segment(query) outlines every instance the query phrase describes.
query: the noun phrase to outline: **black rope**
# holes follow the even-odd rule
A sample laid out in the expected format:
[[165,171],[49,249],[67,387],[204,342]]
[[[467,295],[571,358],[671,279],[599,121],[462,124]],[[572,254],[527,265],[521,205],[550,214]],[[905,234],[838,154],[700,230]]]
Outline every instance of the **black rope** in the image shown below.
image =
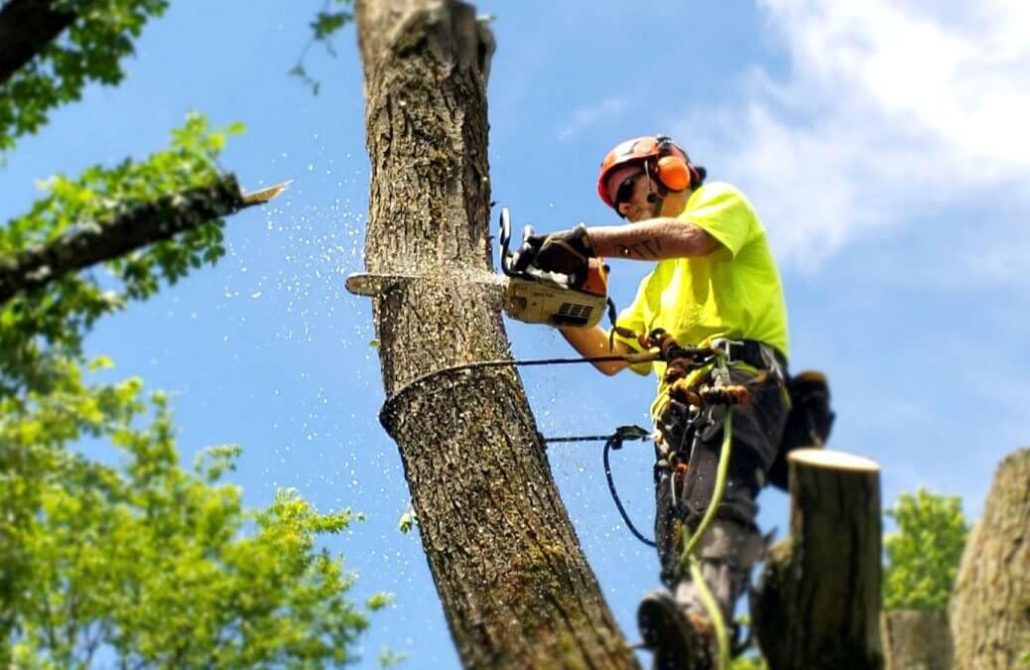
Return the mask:
[[562,443],[596,441],[605,440],[603,452],[603,462],[605,474],[610,493],[620,515],[630,532],[639,540],[648,546],[655,547],[656,543],[643,535],[637,528],[630,518],[622,503],[617,491],[610,465],[610,451],[621,449],[625,440],[646,440],[651,439],[651,434],[640,426],[619,426],[614,433],[609,435],[581,436],[567,436],[542,439],[546,443]]
[[[510,367],[528,367],[550,365],[564,365],[606,362],[627,362],[631,364],[656,360],[659,352],[641,352],[621,355],[616,354],[600,356],[563,358],[500,360],[478,361],[444,367],[429,372],[414,378],[404,384],[386,398],[380,412],[380,422],[385,426],[384,418],[392,415],[393,407],[401,396],[405,394],[408,390],[439,376],[462,372],[473,369]],[[606,439],[606,436],[599,436],[597,440]]]
[[639,540],[646,545],[652,547],[656,547],[655,541],[646,538],[636,527],[628,515],[617,492],[613,477],[611,471],[609,455],[612,449],[622,449],[622,441],[614,436],[606,442],[603,451],[603,459],[605,474],[608,486],[614,502],[623,520],[632,534]]
[[[688,358],[698,364],[701,356],[711,356],[712,351],[711,347],[683,347],[675,346],[667,349],[654,348],[649,350],[627,354],[612,354],[608,355],[556,358],[477,361],[440,368],[411,379],[386,398],[381,415],[407,390],[437,376],[481,368],[516,367],[526,367],[550,365],[562,365],[610,362],[625,362],[631,365],[639,363],[649,363],[657,361],[668,361],[673,358],[680,357]],[[655,329],[651,335],[663,333],[662,329]],[[613,332],[618,331],[618,327],[613,327]],[[614,344],[610,340],[610,348]]]

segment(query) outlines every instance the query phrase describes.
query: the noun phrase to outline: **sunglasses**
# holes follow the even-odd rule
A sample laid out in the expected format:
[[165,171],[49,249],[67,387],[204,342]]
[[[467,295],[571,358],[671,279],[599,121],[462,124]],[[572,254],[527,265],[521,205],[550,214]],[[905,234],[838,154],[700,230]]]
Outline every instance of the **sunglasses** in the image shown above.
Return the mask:
[[627,202],[632,199],[636,183],[643,173],[639,172],[627,177],[620,183],[616,191],[614,201],[614,208],[617,210],[622,203]]

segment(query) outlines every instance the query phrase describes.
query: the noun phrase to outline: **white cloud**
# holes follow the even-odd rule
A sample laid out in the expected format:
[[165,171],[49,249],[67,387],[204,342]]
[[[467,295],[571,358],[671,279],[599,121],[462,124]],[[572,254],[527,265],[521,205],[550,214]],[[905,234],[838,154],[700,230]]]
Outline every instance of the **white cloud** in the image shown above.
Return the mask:
[[610,97],[588,106],[582,106],[573,111],[570,120],[558,130],[557,136],[560,141],[568,141],[581,132],[603,121],[618,117],[626,110],[628,102],[625,98],[617,97]]
[[[779,253],[797,267],[816,267],[846,243],[927,216],[935,209],[969,205],[982,197],[987,208],[1000,202],[1030,201],[1030,193],[1023,185],[1030,175],[1030,63],[1030,4],[1023,0],[982,0],[978,3],[865,0],[757,0],[770,25],[782,39],[790,61],[789,76],[778,82],[760,68],[741,83],[741,102],[729,109],[700,110],[681,125],[682,135],[696,138],[699,123],[713,131],[707,147],[701,146],[694,154],[710,153],[720,158],[721,172],[742,184],[759,204]],[[996,248],[994,268],[1009,274],[1011,254]]]

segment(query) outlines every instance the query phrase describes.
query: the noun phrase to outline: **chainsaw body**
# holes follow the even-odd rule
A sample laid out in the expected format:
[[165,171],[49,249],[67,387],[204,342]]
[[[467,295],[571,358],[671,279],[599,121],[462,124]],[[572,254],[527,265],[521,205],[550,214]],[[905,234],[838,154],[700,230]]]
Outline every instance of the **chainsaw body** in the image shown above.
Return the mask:
[[535,233],[530,225],[524,228],[522,242],[517,250],[510,249],[511,226],[509,210],[503,208],[500,217],[501,268],[507,279],[504,297],[504,310],[511,318],[528,323],[544,323],[556,326],[578,326],[587,327],[597,325],[606,311],[608,270],[600,258],[590,258],[585,276],[579,277],[562,273],[544,271],[534,266],[532,260],[524,262],[528,248],[527,239]]

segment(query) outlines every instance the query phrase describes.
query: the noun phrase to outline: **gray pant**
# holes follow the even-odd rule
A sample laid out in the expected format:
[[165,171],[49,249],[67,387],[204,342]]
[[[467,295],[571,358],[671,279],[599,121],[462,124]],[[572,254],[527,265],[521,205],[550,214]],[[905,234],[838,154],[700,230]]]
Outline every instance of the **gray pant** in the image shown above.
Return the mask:
[[[788,408],[783,386],[772,378],[755,388],[752,402],[732,408],[732,448],[725,489],[712,527],[700,543],[698,553],[706,581],[729,620],[736,601],[748,586],[751,567],[761,556],[765,546],[755,523],[758,509],[755,499],[763,486],[780,444]],[[686,407],[670,405],[657,422],[664,444],[656,444],[655,484],[657,509],[655,527],[662,580],[681,603],[690,608],[699,604],[694,586],[680,561],[684,537],[696,528],[712,500],[723,439],[723,421],[727,407],[714,407],[709,421],[699,425],[689,425]],[[754,379],[754,373],[746,369],[730,368],[731,383],[744,385]]]

